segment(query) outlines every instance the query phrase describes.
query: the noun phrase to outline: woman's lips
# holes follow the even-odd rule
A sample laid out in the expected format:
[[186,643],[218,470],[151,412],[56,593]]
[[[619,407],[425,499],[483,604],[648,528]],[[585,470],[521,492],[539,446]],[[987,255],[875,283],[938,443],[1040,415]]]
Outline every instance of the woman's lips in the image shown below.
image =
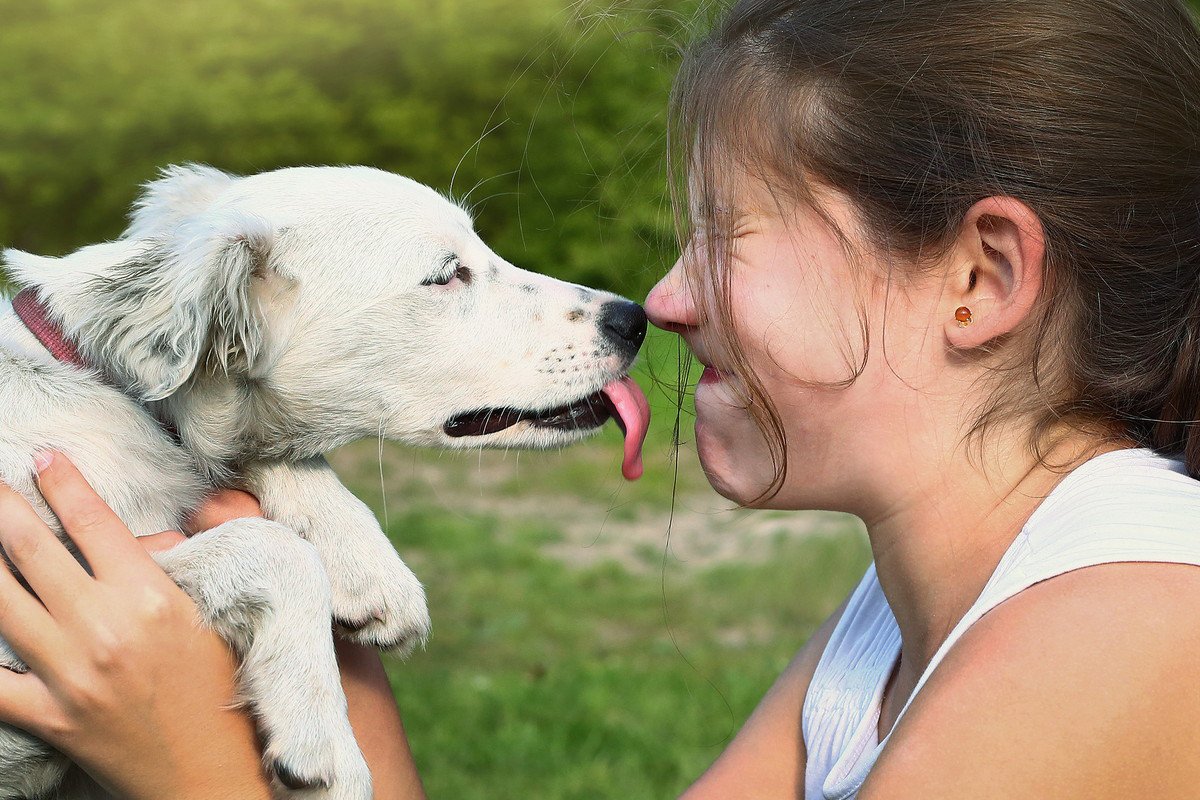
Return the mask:
[[708,384],[717,382],[721,380],[723,376],[720,372],[712,367],[708,367],[706,366],[699,380],[699,384]]

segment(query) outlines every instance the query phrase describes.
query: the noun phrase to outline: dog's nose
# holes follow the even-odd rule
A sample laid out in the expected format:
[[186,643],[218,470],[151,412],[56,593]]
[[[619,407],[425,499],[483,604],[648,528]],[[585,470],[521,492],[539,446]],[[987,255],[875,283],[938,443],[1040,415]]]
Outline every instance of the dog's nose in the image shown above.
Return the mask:
[[645,337],[647,326],[647,318],[643,309],[639,304],[625,300],[607,302],[599,309],[598,326],[602,333],[627,355],[632,356],[638,351]]

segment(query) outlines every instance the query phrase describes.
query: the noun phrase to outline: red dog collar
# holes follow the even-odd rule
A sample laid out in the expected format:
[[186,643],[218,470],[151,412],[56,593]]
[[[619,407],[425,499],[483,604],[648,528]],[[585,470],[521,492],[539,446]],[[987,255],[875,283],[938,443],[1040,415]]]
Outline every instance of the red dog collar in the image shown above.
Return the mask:
[[12,301],[12,305],[16,314],[30,331],[39,341],[56,359],[84,368],[89,366],[79,352],[74,343],[67,339],[59,325],[49,317],[48,310],[40,301],[35,290],[27,288],[19,291]]
[[[38,340],[57,360],[68,363],[84,369],[92,369],[109,385],[119,389],[109,376],[102,370],[94,368],[82,357],[74,343],[67,338],[58,323],[51,319],[45,305],[41,303],[35,290],[27,288],[19,292],[12,300],[12,306],[18,317]],[[180,442],[178,431],[172,424],[160,420],[160,424],[176,443]]]

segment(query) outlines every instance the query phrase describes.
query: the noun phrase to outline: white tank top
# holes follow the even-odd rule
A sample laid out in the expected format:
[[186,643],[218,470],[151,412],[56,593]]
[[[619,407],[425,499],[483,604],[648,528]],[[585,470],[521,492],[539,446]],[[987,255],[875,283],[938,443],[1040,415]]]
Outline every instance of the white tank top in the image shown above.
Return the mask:
[[[1200,482],[1187,477],[1182,462],[1162,457],[1145,448],[1107,452],[1082,464],[1063,478],[1039,505],[1005,553],[982,592],[933,657],[902,710],[901,717],[952,646],[973,623],[998,604],[1038,582],[1085,566],[1130,561],[1200,564]],[[853,800],[886,742],[877,740],[882,694],[900,654],[901,635],[872,565],[856,588],[823,653],[814,674],[803,706],[802,727],[807,753],[804,800]]]

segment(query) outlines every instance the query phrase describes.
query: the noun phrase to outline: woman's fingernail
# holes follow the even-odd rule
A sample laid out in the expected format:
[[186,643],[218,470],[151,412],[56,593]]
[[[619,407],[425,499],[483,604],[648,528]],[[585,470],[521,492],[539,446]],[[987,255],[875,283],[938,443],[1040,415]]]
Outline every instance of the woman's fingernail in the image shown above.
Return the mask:
[[40,451],[34,454],[34,464],[37,471],[40,472],[46,469],[53,462],[53,453],[49,451]]

